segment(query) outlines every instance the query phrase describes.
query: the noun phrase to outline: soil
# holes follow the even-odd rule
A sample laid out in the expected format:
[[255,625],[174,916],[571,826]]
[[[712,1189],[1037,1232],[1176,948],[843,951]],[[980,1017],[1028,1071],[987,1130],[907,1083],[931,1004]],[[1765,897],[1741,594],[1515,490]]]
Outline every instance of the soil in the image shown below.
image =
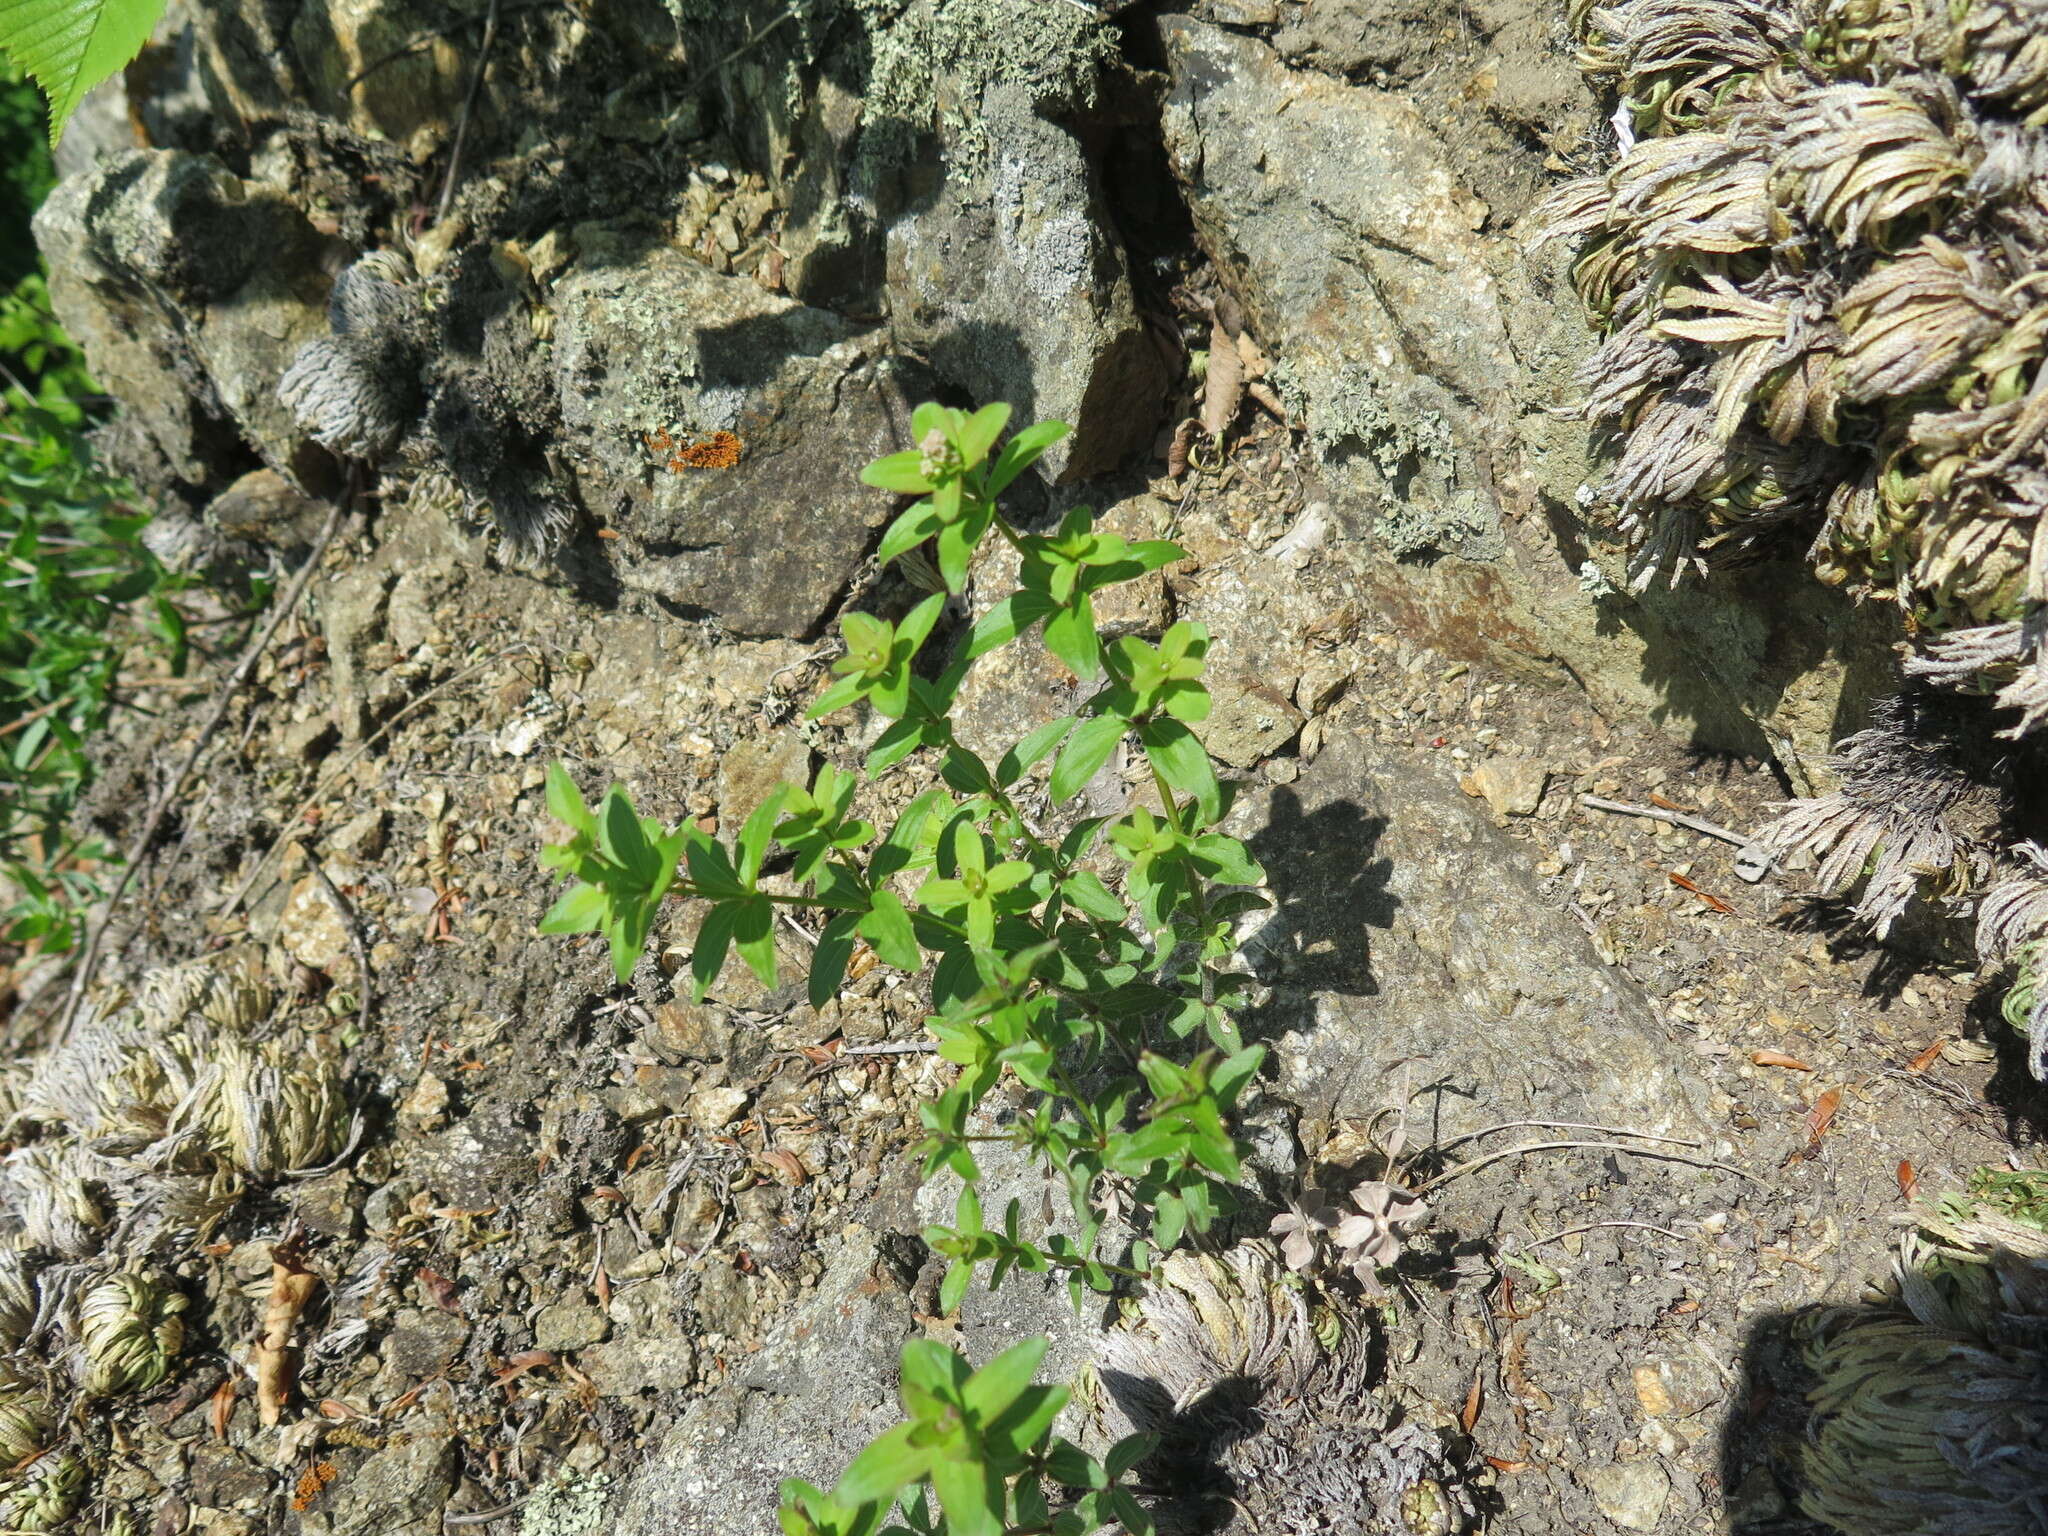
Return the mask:
[[[186,1479],[131,1467],[108,1491],[240,1512],[262,1529],[289,1529],[288,1496],[311,1465],[335,1469],[308,1512],[339,1496],[365,1461],[424,1433],[453,1436],[450,1513],[497,1508],[568,1466],[623,1481],[695,1398],[716,1392],[826,1270],[849,1221],[877,1232],[906,1283],[922,1266],[906,1147],[947,1069],[930,1055],[855,1052],[918,1038],[917,985],[875,966],[822,1011],[731,970],[702,1007],[675,987],[693,915],[678,909],[629,987],[615,986],[599,944],[534,935],[552,893],[535,855],[554,832],[539,791],[545,763],[563,760],[591,792],[617,777],[646,814],[715,827],[738,818],[776,775],[861,758],[862,722],[798,723],[831,647],[727,640],[685,621],[595,609],[555,584],[502,568],[438,519],[393,509],[328,557],[311,603],[274,642],[110,937],[108,976],[251,943],[340,1039],[369,1127],[348,1168],[249,1197],[181,1277],[206,1299],[189,1351],[197,1367],[141,1415],[193,1459]],[[1311,676],[1305,732],[1261,760],[1245,783],[1307,804],[1320,767],[1355,759],[1464,803],[1489,832],[1487,885],[1570,912],[1608,968],[1655,1013],[1710,1152],[1748,1183],[1728,1213],[1673,1229],[1640,1212],[1669,1208],[1686,1171],[1632,1158],[1531,1154],[1472,1177],[1409,1279],[1414,1355],[1394,1351],[1392,1378],[1452,1422],[1479,1381],[1470,1435],[1502,1529],[1546,1529],[1526,1491],[1614,1457],[1656,1462],[1696,1513],[1734,1494],[1738,1529],[1770,1525],[1796,1485],[1783,1425],[1797,1400],[1774,1342],[1784,1316],[1819,1301],[1849,1301],[1883,1269],[1904,1181],[1945,1189],[2039,1135],[2008,1040],[1981,1017],[1968,970],[1861,945],[1787,873],[1749,886],[1733,873],[1737,848],[1661,822],[1587,809],[1582,794],[1753,828],[1785,792],[1764,765],[1692,754],[1644,723],[1604,720],[1571,690],[1523,682],[1410,645],[1312,559],[1289,577],[1285,611],[1312,621],[1265,638],[1269,666]],[[1260,553],[1313,493],[1284,433],[1269,427],[1242,443],[1229,471],[1153,486],[1195,559],[1171,578],[1183,614],[1260,598],[1226,579],[1272,568]],[[244,1402],[215,1434],[209,1395],[255,1325],[243,1272],[295,1224],[332,1293],[300,1376],[310,1428],[282,1447]],[[107,832],[132,835],[146,787],[181,755],[202,709],[196,692],[110,749],[97,815]],[[1341,915],[1371,902],[1372,848],[1340,838],[1271,876]],[[336,880],[369,946],[367,1030],[354,1023],[365,985],[329,906],[308,896],[312,858]],[[1349,991],[1345,956],[1308,947],[1275,963],[1279,989]],[[1282,1105],[1286,1138],[1312,1157],[1356,1124],[1327,1102]],[[336,646],[358,646],[367,702],[361,741],[335,730]],[[1586,1338],[1568,1303],[1583,1275],[1624,1274],[1629,1301]],[[1573,1419],[1633,1392],[1634,1444],[1585,1445]],[[1536,769],[1534,814],[1495,815],[1478,791]],[[1541,1012],[1490,1025],[1505,1055],[1544,1053]],[[1457,1160],[1437,1154],[1416,1093],[1410,1150],[1418,1174]],[[29,976],[14,1027],[30,1031],[48,1003]],[[925,786],[914,764],[878,791],[897,802]]]

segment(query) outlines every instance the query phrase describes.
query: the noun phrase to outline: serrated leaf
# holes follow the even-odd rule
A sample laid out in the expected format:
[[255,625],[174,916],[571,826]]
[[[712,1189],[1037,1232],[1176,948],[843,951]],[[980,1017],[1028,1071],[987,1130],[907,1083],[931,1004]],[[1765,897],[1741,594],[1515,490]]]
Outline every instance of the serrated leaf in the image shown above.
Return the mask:
[[54,150],[72,113],[87,92],[134,60],[165,10],[162,0],[0,0],[0,50],[41,86],[50,106],[49,143]]

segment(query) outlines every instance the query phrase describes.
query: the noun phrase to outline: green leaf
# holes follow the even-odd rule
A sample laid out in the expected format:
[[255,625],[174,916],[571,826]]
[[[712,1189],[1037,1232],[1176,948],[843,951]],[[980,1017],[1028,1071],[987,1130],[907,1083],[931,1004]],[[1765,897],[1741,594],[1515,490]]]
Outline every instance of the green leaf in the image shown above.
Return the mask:
[[608,791],[601,806],[598,827],[598,843],[606,856],[645,883],[651,884],[657,857],[648,842],[641,822],[624,788],[615,784]]
[[1012,408],[1006,403],[999,402],[987,405],[970,416],[957,435],[956,443],[966,467],[972,468],[983,461],[1008,422]]
[[946,600],[945,594],[934,593],[926,598],[910,611],[896,627],[897,641],[908,641],[913,652],[922,645],[943,610]]
[[700,1003],[721,971],[734,935],[738,911],[733,903],[714,905],[706,915],[698,932],[691,958],[693,986],[692,1002]]
[[832,1500],[844,1504],[875,1503],[887,1507],[906,1485],[922,1479],[931,1465],[931,1452],[911,1442],[916,1425],[903,1422],[880,1435],[850,1463],[832,1490]]
[[1068,903],[1088,917],[1101,922],[1122,923],[1128,915],[1123,905],[1095,873],[1083,870],[1069,876],[1061,885],[1061,894]]
[[979,1461],[936,1461],[928,1474],[945,1512],[949,1536],[1001,1536],[1003,1529],[1002,1511],[1005,1500],[1003,1483],[991,1467]]
[[735,904],[734,945],[764,988],[774,990],[777,978],[776,955],[774,939],[774,907],[765,897],[757,896]]
[[921,469],[922,456],[915,448],[882,457],[870,463],[860,471],[859,480],[872,487],[903,494],[921,494],[929,491],[933,486]]
[[1147,1432],[1138,1432],[1124,1438],[1111,1447],[1104,1459],[1104,1467],[1111,1479],[1120,1479],[1154,1451],[1158,1436]]
[[557,761],[550,765],[546,778],[545,799],[548,811],[556,819],[574,830],[595,838],[597,831],[596,821],[578,788],[562,763]]
[[1080,791],[1109,758],[1128,728],[1128,721],[1113,715],[1099,715],[1083,720],[1067,740],[1050,777],[1049,790],[1054,803],[1064,803]]
[[990,470],[986,486],[987,495],[995,497],[1042,455],[1047,448],[1067,435],[1070,429],[1064,422],[1046,421],[1021,430],[1008,442]]
[[579,884],[565,893],[539,924],[537,931],[544,935],[564,935],[596,931],[605,921],[608,908],[603,889],[598,886]]
[[1012,640],[1039,620],[1056,611],[1058,605],[1041,592],[1018,591],[1000,601],[976,623],[970,635],[964,654],[965,659],[972,660]]
[[791,786],[779,783],[746,820],[739,835],[737,846],[739,857],[737,873],[741,883],[750,889],[757,883],[762,860],[783,802]]
[[858,913],[841,913],[825,925],[814,950],[808,989],[808,1000],[814,1009],[821,1008],[836,995],[846,970],[854,945]]
[[857,929],[883,962],[903,971],[916,971],[921,957],[911,920],[901,900],[892,891],[882,890],[875,893],[872,907],[858,922]]
[[50,106],[49,143],[54,150],[72,113],[85,93],[135,59],[165,9],[162,0],[0,0],[0,50],[41,86]]
[[1058,746],[1075,726],[1075,716],[1065,715],[1048,722],[1035,729],[1005,753],[997,765],[997,782],[1005,788],[1014,783]]
[[963,1390],[963,1399],[967,1407],[985,1423],[994,1419],[1013,1403],[1031,1382],[1048,1348],[1049,1338],[1041,1336],[1024,1340],[999,1354],[970,1378]]
[[1063,608],[1046,621],[1043,638],[1048,649],[1080,679],[1092,680],[1101,674],[1100,648],[1091,599],[1084,591],[1076,596],[1071,606]]
[[956,1260],[946,1271],[941,1283],[938,1300],[941,1316],[950,1316],[956,1313],[973,1277],[973,1264],[963,1260]]
[[1215,820],[1220,813],[1220,789],[1209,754],[1187,726],[1174,719],[1155,719],[1141,726],[1138,735],[1148,759],[1174,791],[1194,798],[1206,823]]

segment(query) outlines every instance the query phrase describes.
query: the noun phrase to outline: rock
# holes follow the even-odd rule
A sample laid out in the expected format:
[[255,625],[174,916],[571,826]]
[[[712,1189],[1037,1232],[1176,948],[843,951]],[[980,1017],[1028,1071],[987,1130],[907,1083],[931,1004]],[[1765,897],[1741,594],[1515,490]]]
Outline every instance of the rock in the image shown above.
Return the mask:
[[254,470],[240,477],[205,507],[205,521],[224,535],[277,549],[289,556],[299,556],[310,549],[328,514],[327,504],[305,494],[273,469]]
[[399,1116],[417,1130],[436,1131],[447,1122],[450,1094],[445,1080],[430,1072],[423,1072],[399,1107]]
[[761,1350],[746,1359],[741,1380],[728,1379],[692,1405],[637,1472],[612,1514],[614,1536],[727,1536],[773,1532],[779,1480],[793,1475],[827,1486],[867,1443],[901,1417],[894,1389],[899,1344],[913,1330],[909,1297],[895,1286],[876,1282],[878,1251],[873,1233],[851,1226],[825,1249],[829,1267],[814,1293],[788,1309]]
[[419,1379],[439,1374],[452,1364],[468,1338],[470,1326],[463,1318],[439,1309],[408,1309],[399,1313],[383,1346],[384,1359],[408,1378]]
[[[416,163],[424,162],[447,137],[467,86],[473,55],[463,47],[461,33],[419,40],[418,13],[407,0],[340,0],[334,4],[298,10],[291,25],[292,52],[305,73],[308,92],[321,109],[348,122],[354,131],[393,141]],[[484,122],[471,123],[471,133],[489,132]]]
[[798,731],[774,728],[763,735],[742,739],[720,758],[718,811],[736,830],[780,782],[809,787],[811,748]]
[[1076,430],[1041,461],[1050,478],[1077,479],[1107,473],[1151,444],[1164,403],[1165,366],[1137,315],[1122,250],[1088,155],[1072,131],[1035,111],[1031,92],[1019,84],[990,87],[981,101],[981,127],[989,145],[987,164],[968,171],[956,162],[928,206],[905,213],[887,230],[888,281],[895,324],[907,340],[926,349],[936,370],[978,402],[1006,401],[1025,414],[1013,426],[1040,419],[1064,420]]
[[1212,756],[1234,767],[1248,768],[1283,748],[1299,733],[1306,717],[1273,686],[1245,672],[1227,672],[1205,678],[1214,702],[1209,717],[1191,727]]
[[[1882,687],[1891,619],[1821,588],[1800,563],[1759,564],[1711,585],[1594,600],[1581,584],[1582,570],[1615,564],[1608,535],[1571,511],[1591,464],[1587,430],[1558,410],[1577,396],[1572,373],[1595,346],[1563,274],[1570,253],[1533,255],[1504,233],[1549,179],[1541,147],[1520,152],[1477,136],[1462,119],[1472,108],[1426,117],[1426,100],[1290,65],[1299,61],[1399,77],[1437,67],[1436,15],[1411,1],[1339,0],[1298,9],[1279,35],[1292,60],[1257,38],[1174,15],[1159,20],[1171,86],[1161,130],[1198,234],[1273,367],[1271,381],[1305,422],[1326,485],[1330,523],[1315,557],[1341,563],[1388,626],[1449,654],[1584,688],[1609,717],[1655,718],[1676,734],[1721,748],[1775,756],[1804,793],[1842,719]],[[1595,109],[1565,62],[1517,16],[1504,21],[1515,55],[1513,94],[1531,140],[1591,131]],[[1472,189],[1480,181],[1502,202],[1491,206]]]
[[363,660],[364,651],[382,632],[387,595],[395,578],[390,571],[367,565],[354,568],[324,585],[320,606],[320,614],[326,643],[336,723],[346,741],[360,741],[367,728],[367,681]]
[[446,1434],[414,1433],[377,1452],[346,1476],[335,1481],[321,1502],[327,1507],[299,1515],[301,1536],[440,1536],[444,1506],[454,1490],[458,1459],[455,1437]]
[[320,1177],[295,1183],[291,1192],[291,1207],[294,1214],[310,1231],[322,1237],[345,1242],[354,1239],[362,1222],[361,1195],[349,1170],[340,1169]]
[[279,922],[279,939],[293,958],[312,969],[332,975],[352,955],[348,928],[316,877],[308,874],[293,884]]
[[323,757],[337,735],[334,721],[324,716],[317,716],[288,724],[278,731],[276,741],[278,757],[287,762],[314,763]]
[[572,1299],[558,1302],[542,1309],[534,1321],[534,1346],[539,1349],[559,1353],[576,1351],[604,1340],[610,1332],[610,1323],[603,1310],[589,1301]]
[[382,809],[372,809],[357,814],[325,837],[325,847],[338,856],[361,862],[368,862],[380,856],[385,846],[386,816]]
[[[640,248],[587,231],[579,236],[580,258],[554,287],[555,370],[564,429],[573,448],[582,500],[620,535],[611,545],[620,582],[686,612],[711,614],[737,634],[803,637],[815,631],[892,513],[890,499],[860,485],[851,473],[820,474],[820,465],[854,467],[906,445],[908,409],[930,389],[914,364],[882,356],[838,317],[773,296],[749,279],[719,276],[664,246]],[[737,435],[737,461],[726,467],[668,468],[672,451],[649,446],[650,435],[665,432],[678,450],[721,430]]]
[[600,1397],[629,1397],[644,1391],[677,1392],[687,1389],[696,1379],[697,1364],[695,1347],[689,1339],[680,1336],[653,1338],[634,1336],[588,1346],[578,1355],[577,1366],[595,1384]]
[[681,1001],[659,1006],[653,1010],[652,1024],[643,1031],[642,1039],[651,1048],[669,1060],[719,1061],[725,1059],[731,1048],[733,1028],[723,1009],[709,1004],[696,1004]]
[[1485,760],[1470,775],[1473,787],[1497,815],[1530,816],[1538,810],[1549,775],[1547,769],[1530,759],[1520,758],[1493,757]]
[[240,180],[212,156],[173,151],[133,151],[104,159],[92,172],[62,182],[35,216],[36,237],[51,270],[51,304],[103,385],[124,400],[176,477],[195,485],[225,473],[241,454],[240,439],[253,444],[273,469],[290,473],[305,468],[303,437],[275,396],[278,381],[301,342],[325,330],[326,279],[318,268],[319,239],[298,209],[276,188]]
[[1655,1460],[1641,1459],[1586,1470],[1581,1475],[1603,1516],[1627,1531],[1651,1531],[1657,1526],[1671,1491],[1669,1474]]
[[738,1118],[747,1106],[749,1095],[745,1090],[729,1086],[703,1088],[692,1094],[689,1103],[690,1116],[700,1129],[712,1131],[721,1129]]

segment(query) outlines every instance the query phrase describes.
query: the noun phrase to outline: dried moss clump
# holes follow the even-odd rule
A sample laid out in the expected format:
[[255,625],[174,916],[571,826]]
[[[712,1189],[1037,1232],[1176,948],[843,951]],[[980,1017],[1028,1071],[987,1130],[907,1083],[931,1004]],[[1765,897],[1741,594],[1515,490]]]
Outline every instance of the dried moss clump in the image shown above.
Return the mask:
[[1811,1325],[1806,1356],[1817,1376],[1801,1503],[1807,1515],[1856,1536],[2036,1536],[2048,1523],[2048,1397],[2048,1204],[2041,1189],[2015,1199],[2010,1190],[1985,1188],[1981,1199],[1947,1201],[1905,1240],[1894,1294],[1883,1308],[1830,1309]]
[[1587,405],[1612,464],[1593,494],[1612,508],[1631,546],[1636,589],[1748,553],[1785,530],[1812,538],[1811,560],[1822,578],[1899,604],[1923,647],[1922,673],[1944,686],[1997,695],[2027,732],[2048,716],[2048,64],[2048,9],[2030,0],[1581,0],[1573,11],[1587,77],[1619,94],[1623,155],[1610,171],[1563,186],[1545,207],[1548,232],[1580,243],[1572,280],[1608,339],[1584,369]]
[[1314,1536],[1338,1528],[1366,1536],[1448,1536],[1470,1528],[1475,1511],[1439,1436],[1374,1395],[1370,1313],[1334,1297],[1318,1305],[1263,1242],[1248,1242],[1220,1256],[1175,1253],[1099,1347],[1088,1390],[1095,1430],[1107,1441],[1141,1430],[1160,1436],[1159,1448],[1141,1468],[1161,1532],[1245,1536]]

